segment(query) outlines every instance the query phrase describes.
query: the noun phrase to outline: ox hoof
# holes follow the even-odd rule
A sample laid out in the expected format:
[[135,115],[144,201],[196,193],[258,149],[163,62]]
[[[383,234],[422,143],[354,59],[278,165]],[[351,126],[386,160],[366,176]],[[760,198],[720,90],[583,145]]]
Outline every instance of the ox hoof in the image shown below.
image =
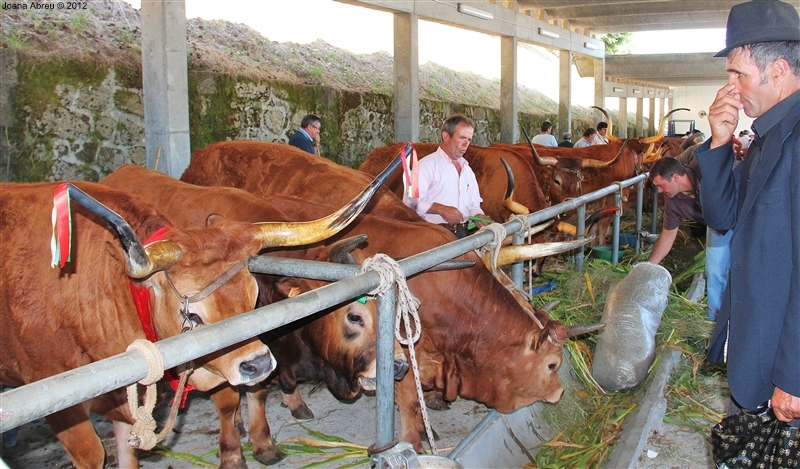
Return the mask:
[[[440,439],[440,435],[434,430],[436,429],[431,428],[432,434],[433,432],[433,437],[434,441],[439,441]],[[420,431],[419,433],[421,440],[423,440],[427,442],[428,440],[427,433],[426,435],[425,431]]]
[[303,404],[300,408],[292,410],[292,414],[296,419],[301,420],[309,420],[314,418],[314,414],[307,405]]
[[286,455],[276,448],[274,450],[270,450],[254,451],[253,455],[256,460],[262,464],[267,465],[271,465],[275,464],[284,459]]
[[440,393],[434,391],[432,392],[427,392],[424,394],[424,398],[426,405],[429,409],[440,411],[450,409],[449,403],[445,401]]
[[[309,420],[314,419],[314,414],[307,405],[304,401],[298,408],[294,409],[290,409],[293,417],[299,420]],[[281,407],[289,407],[285,403],[281,403]]]

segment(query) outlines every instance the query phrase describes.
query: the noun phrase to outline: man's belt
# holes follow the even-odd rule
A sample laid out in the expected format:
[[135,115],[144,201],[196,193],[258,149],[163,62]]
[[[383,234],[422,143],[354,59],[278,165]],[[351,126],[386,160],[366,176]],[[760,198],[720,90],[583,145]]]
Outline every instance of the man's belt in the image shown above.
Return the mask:
[[457,223],[455,224],[440,224],[440,225],[453,232],[460,231],[467,231],[467,223]]

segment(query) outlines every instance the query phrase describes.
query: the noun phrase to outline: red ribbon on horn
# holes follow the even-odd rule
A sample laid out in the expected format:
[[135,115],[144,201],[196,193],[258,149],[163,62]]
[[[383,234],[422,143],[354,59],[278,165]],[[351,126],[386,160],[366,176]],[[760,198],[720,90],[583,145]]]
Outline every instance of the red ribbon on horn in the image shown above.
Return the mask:
[[71,260],[71,240],[72,236],[70,204],[69,192],[67,183],[63,183],[58,185],[54,192],[53,210],[51,219],[53,230],[51,239],[52,267],[59,265],[62,269],[65,264]]

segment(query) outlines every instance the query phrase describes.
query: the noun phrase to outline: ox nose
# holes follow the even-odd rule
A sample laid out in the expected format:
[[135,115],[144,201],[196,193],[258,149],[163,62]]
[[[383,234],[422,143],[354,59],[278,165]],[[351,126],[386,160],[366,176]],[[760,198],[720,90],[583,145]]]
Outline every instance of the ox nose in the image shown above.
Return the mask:
[[263,377],[265,377],[275,369],[276,364],[271,354],[267,353],[268,354],[261,355],[247,362],[242,362],[239,366],[239,370],[243,377],[248,381],[253,381]]
[[403,356],[403,359],[395,359],[394,364],[394,377],[396,381],[402,380],[408,371],[409,367],[408,361]]

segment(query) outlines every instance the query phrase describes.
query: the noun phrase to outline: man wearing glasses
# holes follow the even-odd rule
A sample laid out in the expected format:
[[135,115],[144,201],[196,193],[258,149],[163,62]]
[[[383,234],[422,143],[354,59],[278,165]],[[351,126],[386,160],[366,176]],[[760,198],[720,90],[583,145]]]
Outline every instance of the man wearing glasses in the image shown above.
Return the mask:
[[320,136],[321,122],[318,116],[312,114],[308,114],[302,118],[300,127],[290,138],[288,143],[311,154],[318,155],[317,149],[319,144]]

